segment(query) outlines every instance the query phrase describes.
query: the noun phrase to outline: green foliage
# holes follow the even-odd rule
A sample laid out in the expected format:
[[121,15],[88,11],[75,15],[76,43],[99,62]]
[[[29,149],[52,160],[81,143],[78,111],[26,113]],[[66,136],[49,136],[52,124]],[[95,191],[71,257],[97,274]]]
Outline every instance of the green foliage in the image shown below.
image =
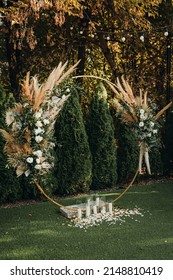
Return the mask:
[[116,159],[116,147],[115,143],[113,121],[108,107],[107,100],[107,95],[106,90],[101,83],[97,88],[92,100],[89,114],[87,122],[87,130],[89,141],[91,151],[92,155],[93,171],[92,188],[97,189],[114,186],[117,180]]
[[164,173],[169,174],[171,174],[173,171],[173,113],[172,111],[169,115],[169,118],[166,124],[165,130],[164,141],[163,159],[164,169]]
[[[20,186],[19,181],[13,173],[12,171],[6,168],[7,160],[5,155],[4,154],[3,150],[4,146],[4,142],[1,136],[0,137],[0,205],[1,203],[10,202],[14,202],[22,196],[22,191]],[[0,86],[0,126],[1,128],[5,126],[4,114],[5,110],[8,106],[10,106],[13,101],[13,96],[9,94],[8,96],[2,86]]]
[[58,186],[56,192],[64,194],[67,193],[88,192],[91,182],[92,170],[91,155],[90,151],[86,132],[83,120],[82,110],[79,101],[78,92],[75,85],[71,85],[70,88],[71,95],[65,104],[61,112],[55,128],[55,134],[57,141],[56,153],[57,155],[57,170],[55,171],[55,175],[58,181]]
[[161,144],[160,146],[156,146],[152,147],[150,151],[149,150],[149,154],[151,170],[152,175],[159,175],[163,174],[163,166],[162,155]]
[[119,182],[123,182],[127,180],[134,175],[135,172],[138,167],[139,150],[138,143],[136,139],[129,126],[124,124],[125,123],[120,123],[119,125],[117,138],[118,138],[117,162],[118,178]]

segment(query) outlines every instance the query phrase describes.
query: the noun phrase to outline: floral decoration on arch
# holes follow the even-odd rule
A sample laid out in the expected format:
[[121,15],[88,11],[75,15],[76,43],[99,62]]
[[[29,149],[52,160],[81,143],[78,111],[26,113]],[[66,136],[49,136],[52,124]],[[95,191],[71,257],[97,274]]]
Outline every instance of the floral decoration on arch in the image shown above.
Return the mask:
[[139,95],[140,96],[134,96],[132,89],[127,81],[122,76],[122,83],[118,77],[116,85],[109,82],[108,83],[111,88],[116,95],[116,98],[114,98],[113,103],[119,115],[120,115],[121,121],[131,126],[134,133],[139,143],[140,150],[139,155],[139,173],[142,173],[142,163],[144,158],[148,173],[151,174],[151,171],[149,159],[149,150],[154,146],[158,144],[159,138],[158,132],[159,132],[160,125],[158,121],[159,117],[172,105],[172,101],[163,108],[163,109],[156,113],[157,108],[156,104],[147,98],[147,92],[143,93],[141,89]]
[[0,132],[5,140],[4,152],[7,154],[8,167],[14,168],[17,176],[21,176],[23,173],[26,177],[30,176],[31,180],[37,180],[38,177],[42,177],[52,171],[55,162],[54,151],[55,144],[56,142],[54,136],[54,127],[57,117],[65,102],[68,98],[70,94],[70,87],[66,87],[65,91],[61,89],[60,84],[76,69],[77,63],[65,72],[64,71],[67,65],[67,61],[64,65],[60,62],[58,66],[52,71],[46,81],[40,85],[37,76],[30,78],[30,74],[28,72],[22,86],[21,98],[20,102],[15,104],[13,108],[8,109],[5,116],[7,129],[0,129]]

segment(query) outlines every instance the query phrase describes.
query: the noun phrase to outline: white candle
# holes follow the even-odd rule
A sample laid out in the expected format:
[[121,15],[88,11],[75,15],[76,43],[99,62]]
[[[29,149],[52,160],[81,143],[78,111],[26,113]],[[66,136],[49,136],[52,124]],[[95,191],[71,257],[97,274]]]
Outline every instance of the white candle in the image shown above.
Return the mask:
[[95,204],[93,207],[93,214],[97,214],[97,206]]
[[101,212],[103,214],[107,213],[106,212],[106,210],[105,206],[103,206]]
[[87,200],[87,205],[90,206],[90,199]]
[[89,217],[90,215],[90,206],[88,205],[86,205],[86,217]]
[[112,203],[110,203],[108,204],[109,210],[109,211],[112,215]]
[[80,218],[82,217],[82,212],[81,208],[78,208],[78,216],[77,214],[78,218]]
[[99,206],[99,197],[97,197],[96,200],[96,206]]

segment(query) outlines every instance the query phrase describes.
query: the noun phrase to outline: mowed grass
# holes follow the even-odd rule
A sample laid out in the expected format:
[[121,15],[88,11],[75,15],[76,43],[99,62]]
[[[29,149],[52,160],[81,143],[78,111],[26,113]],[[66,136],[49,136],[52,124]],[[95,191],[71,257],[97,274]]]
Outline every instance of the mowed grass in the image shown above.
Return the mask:
[[[74,227],[71,222],[62,216],[59,211],[58,207],[50,202],[39,202],[33,205],[27,205],[14,208],[0,208],[0,260],[34,259],[39,260],[88,260],[106,260],[147,259],[168,260],[173,259],[173,182],[141,186],[136,186],[131,189],[115,204],[121,208],[132,209],[136,206],[141,209],[144,216],[140,216],[126,217],[123,223],[119,222],[115,224],[111,225],[104,223],[96,227],[91,227],[86,230]],[[68,199],[61,200],[61,203],[68,205],[78,202],[79,197]],[[107,199],[112,200],[117,194],[123,192],[120,190],[116,193],[107,195]],[[80,199],[86,199],[86,197],[80,197]]]

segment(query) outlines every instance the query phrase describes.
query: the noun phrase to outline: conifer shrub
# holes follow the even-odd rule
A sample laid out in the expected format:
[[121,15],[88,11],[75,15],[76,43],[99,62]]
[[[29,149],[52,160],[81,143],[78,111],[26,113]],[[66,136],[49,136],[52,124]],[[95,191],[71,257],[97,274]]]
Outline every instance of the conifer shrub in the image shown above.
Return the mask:
[[[56,168],[55,173],[58,183],[55,193],[68,194],[72,194],[80,192],[88,192],[90,188],[92,175],[92,169],[91,154],[89,146],[88,139],[85,128],[82,111],[79,101],[78,90],[80,88],[72,84],[67,88],[71,93],[62,110],[56,124],[55,129],[55,135],[57,142],[56,150],[57,164]],[[64,91],[66,90],[66,86],[64,83]]]
[[[14,202],[18,199],[20,199],[22,195],[22,191],[20,186],[19,181],[14,174],[11,169],[7,169],[6,164],[7,166],[7,160],[6,156],[3,151],[4,145],[4,141],[0,134],[0,204],[10,202]],[[0,88],[0,127],[3,128],[5,127],[5,110],[11,105],[14,100],[12,94],[7,95],[7,94],[1,85]]]
[[117,166],[118,178],[118,182],[123,182],[127,181],[132,177],[133,177],[138,167],[139,152],[139,148],[138,143],[130,127],[127,125],[123,123],[119,123],[118,125],[117,142],[118,140],[117,159]]
[[164,173],[168,175],[173,173],[173,112],[170,112],[168,120],[165,127],[164,143],[163,156],[163,165]]
[[117,179],[116,149],[116,144],[114,134],[114,130],[113,121],[108,107],[106,90],[102,84],[100,83],[95,92],[91,103],[88,117],[86,127],[87,127],[87,131],[92,157],[92,166],[93,164],[92,173],[92,189],[100,189],[115,186]]

